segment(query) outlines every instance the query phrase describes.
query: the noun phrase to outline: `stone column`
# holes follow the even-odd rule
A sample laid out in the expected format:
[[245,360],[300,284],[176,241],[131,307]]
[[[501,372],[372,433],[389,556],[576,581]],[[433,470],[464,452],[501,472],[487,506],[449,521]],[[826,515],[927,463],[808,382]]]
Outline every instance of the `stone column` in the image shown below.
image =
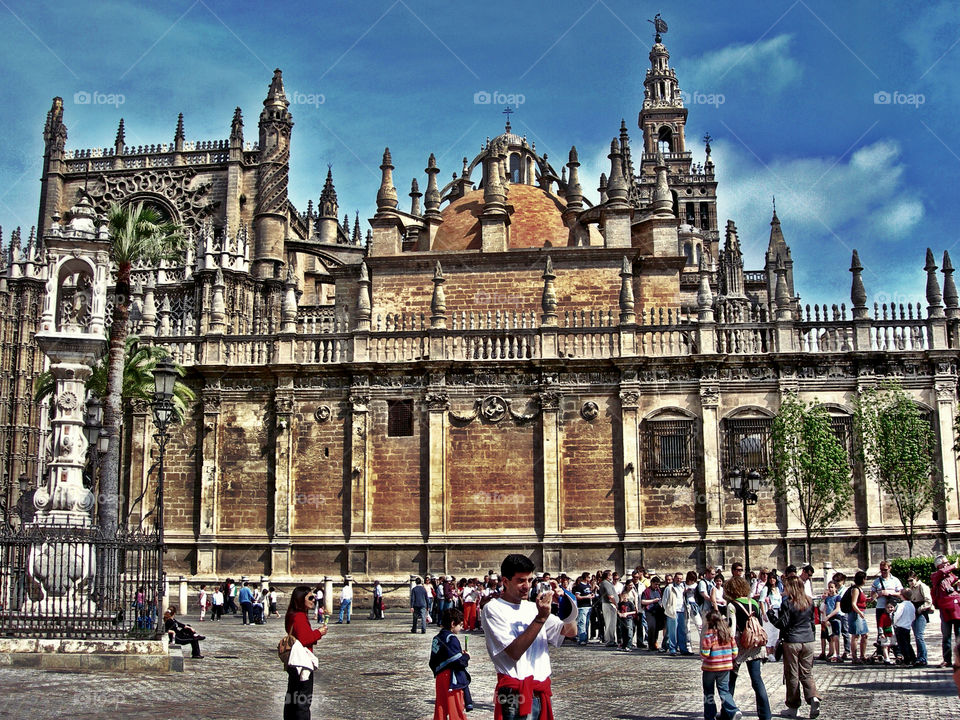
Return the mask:
[[294,402],[293,377],[278,378],[278,385],[274,399],[275,407],[274,480],[274,511],[273,534],[271,540],[271,575],[289,576],[291,564],[291,533],[294,489],[293,474],[292,418]]
[[447,412],[449,408],[448,396],[442,388],[434,388],[426,392],[425,402],[428,412],[428,468],[426,500],[428,504],[428,515],[427,540],[432,541],[446,533],[447,505],[446,467],[446,446]]
[[957,377],[950,373],[950,365],[946,363],[939,363],[935,380],[936,407],[939,435],[940,458],[938,463],[942,469],[942,479],[946,495],[945,522],[960,522],[960,484],[958,484],[957,459],[954,449],[955,428]]
[[643,528],[640,486],[640,466],[639,429],[638,409],[640,394],[639,383],[635,380],[620,383],[621,425],[621,433],[623,452],[622,464],[619,470],[624,500],[624,536],[640,532]]
[[700,381],[700,395],[702,419],[702,432],[704,467],[704,477],[707,529],[721,527],[723,522],[723,489],[720,474],[720,440],[718,411],[720,392],[716,377],[716,368],[704,369],[704,376]]
[[179,603],[178,608],[178,613],[183,617],[187,617],[189,614],[188,585],[186,576],[179,576],[178,589],[178,599]]
[[[783,524],[783,533],[785,538],[792,531],[804,532],[804,526],[798,516],[799,508],[799,499],[790,494],[788,501],[783,504],[784,519]],[[780,380],[778,384],[779,392],[779,400],[781,404],[790,393],[799,393],[799,382],[793,375],[792,369],[782,365],[780,373],[785,374],[789,373],[792,378]],[[787,539],[788,553],[791,542]],[[807,563],[812,562],[812,558],[806,558]],[[769,477],[764,479],[769,480]]]
[[[539,400],[541,408],[541,436],[543,457],[542,468],[542,477],[538,479],[542,485],[542,515],[544,519],[543,542],[548,543],[558,541],[561,531],[561,447],[559,409],[562,394],[553,390],[539,393]],[[544,569],[550,568],[544,560]]]
[[329,576],[324,576],[323,582],[324,604],[324,609],[325,615],[329,618],[333,613],[333,579]]
[[216,538],[219,530],[218,456],[220,423],[221,391],[219,380],[214,380],[202,389],[203,425],[201,443],[200,492],[200,529],[197,544],[197,575],[217,576]]
[[351,411],[350,436],[350,455],[351,459],[350,480],[350,538],[367,533],[370,525],[370,509],[368,496],[369,460],[369,414],[368,410],[369,398],[367,386],[352,386],[349,400]]

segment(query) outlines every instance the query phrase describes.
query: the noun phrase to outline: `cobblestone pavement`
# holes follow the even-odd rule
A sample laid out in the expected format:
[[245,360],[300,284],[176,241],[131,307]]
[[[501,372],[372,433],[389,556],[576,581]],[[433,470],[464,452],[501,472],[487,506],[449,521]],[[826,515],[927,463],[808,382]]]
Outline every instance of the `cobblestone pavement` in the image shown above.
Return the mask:
[[[281,718],[285,676],[274,651],[282,633],[281,619],[271,619],[264,626],[242,626],[238,616],[228,616],[219,623],[194,624],[208,637],[202,644],[203,660],[185,659],[185,672],[166,675],[127,675],[0,669],[0,717],[27,720],[113,718],[214,720],[244,718]],[[312,707],[314,719],[375,719],[428,720],[432,717],[433,681],[427,665],[432,629],[425,635],[409,633],[409,616],[396,609],[380,622],[356,617],[350,625],[331,625],[329,634],[315,647],[321,663]],[[582,648],[570,644],[552,651],[555,710],[558,719],[637,720],[702,717],[699,663],[696,658],[675,658],[644,652],[622,653],[592,644]],[[960,703],[948,670],[874,666],[828,665],[818,661],[814,675],[824,702],[821,718],[924,719],[960,718]],[[470,720],[491,720],[494,674],[480,635],[468,637],[476,709]],[[775,717],[785,706],[780,664],[767,663],[762,669]],[[735,696],[746,718],[756,717],[754,696],[744,673]],[[938,624],[934,622],[927,633],[932,662],[940,661]]]

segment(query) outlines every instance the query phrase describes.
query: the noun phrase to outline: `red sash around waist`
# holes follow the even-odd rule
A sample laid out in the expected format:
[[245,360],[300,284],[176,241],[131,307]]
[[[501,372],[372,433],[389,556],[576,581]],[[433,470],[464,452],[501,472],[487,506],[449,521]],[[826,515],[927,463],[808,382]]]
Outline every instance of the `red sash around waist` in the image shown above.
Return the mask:
[[500,689],[504,688],[519,691],[519,702],[518,715],[523,716],[529,715],[532,711],[532,702],[535,693],[541,697],[541,720],[554,720],[551,701],[551,682],[549,677],[544,681],[536,681],[532,676],[528,676],[521,680],[498,672],[494,703],[494,720],[502,720],[502,709],[497,699]]

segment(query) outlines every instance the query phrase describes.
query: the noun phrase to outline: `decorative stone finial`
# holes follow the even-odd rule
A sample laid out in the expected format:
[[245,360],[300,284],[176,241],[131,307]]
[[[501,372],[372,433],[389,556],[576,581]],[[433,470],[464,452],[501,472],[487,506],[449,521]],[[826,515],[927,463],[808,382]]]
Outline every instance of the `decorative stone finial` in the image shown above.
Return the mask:
[[118,127],[115,139],[115,154],[122,155],[125,147],[125,136],[124,119],[121,117]]
[[635,304],[632,279],[633,277],[632,265],[628,257],[624,256],[622,262],[622,267],[620,273],[621,281],[621,285],[619,297],[620,317],[619,321],[621,325],[636,323]]
[[178,151],[182,151],[183,147],[183,143],[185,138],[183,117],[183,113],[179,113],[174,137],[174,143],[175,147]]
[[853,319],[868,319],[868,309],[866,305],[867,297],[862,278],[863,265],[862,267],[856,248],[852,253],[852,257],[850,271],[853,275],[851,290],[851,300],[853,304]]
[[699,277],[699,285],[697,298],[698,306],[698,318],[700,322],[714,322],[713,303],[713,297],[709,281],[709,274],[707,268],[706,253],[701,252],[698,265]]
[[377,208],[378,212],[386,210],[395,210],[398,205],[398,195],[393,183],[392,174],[394,167],[392,163],[391,155],[388,147],[384,150],[382,163],[380,167],[382,174],[381,184],[377,196]]
[[652,207],[654,212],[659,215],[673,215],[673,198],[668,183],[668,169],[662,154],[658,152],[657,154],[655,167],[656,173],[656,183],[653,195],[653,200]]
[[423,195],[419,190],[417,179],[413,177],[411,184],[411,189],[409,195],[411,199],[411,207],[410,214],[414,216],[421,216],[420,199]]
[[943,298],[946,304],[947,316],[952,319],[960,317],[960,307],[958,307],[958,292],[953,277],[954,269],[948,251],[944,251],[942,266],[942,270],[944,277],[943,294]]
[[628,194],[628,187],[623,172],[621,159],[622,157],[620,145],[617,139],[611,140],[611,149],[608,157],[611,162],[611,171],[607,187],[607,192],[608,200],[612,202],[625,202]]
[[931,248],[927,248],[926,253],[926,261],[924,269],[927,271],[927,278],[926,293],[928,318],[940,318],[944,317],[942,302],[942,297],[939,284],[936,273],[937,268]]
[[443,276],[441,264],[437,261],[435,267],[435,272],[432,281],[434,286],[431,303],[431,328],[436,329],[443,329],[446,327],[445,314],[446,310],[445,299],[445,295],[443,287],[445,280]]
[[544,282],[542,294],[542,308],[543,312],[541,318],[543,326],[556,326],[557,322],[557,317],[556,313],[557,305],[557,299],[554,285],[555,275],[553,269],[552,259],[550,255],[546,255],[545,268],[542,278]]
[[243,140],[243,126],[242,111],[240,107],[236,107],[232,118],[231,125],[230,141],[232,145],[236,144],[242,146]]

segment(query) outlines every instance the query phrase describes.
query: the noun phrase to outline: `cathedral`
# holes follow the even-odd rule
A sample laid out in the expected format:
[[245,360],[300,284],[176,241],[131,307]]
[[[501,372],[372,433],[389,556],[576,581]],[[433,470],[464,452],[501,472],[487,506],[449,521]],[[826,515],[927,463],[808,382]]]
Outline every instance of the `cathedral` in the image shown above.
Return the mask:
[[[45,483],[49,410],[31,401],[31,387],[45,360],[33,341],[45,286],[45,241],[71,238],[83,221],[101,224],[111,203],[146,202],[183,228],[189,242],[180,262],[134,267],[130,332],[166,350],[184,367],[198,398],[174,432],[166,454],[165,509],[166,571],[200,580],[263,574],[280,581],[331,575],[400,580],[428,572],[480,575],[509,552],[524,551],[544,570],[573,572],[605,567],[680,570],[743,559],[744,506],[731,490],[731,475],[756,471],[762,480],[757,503],[748,509],[753,567],[810,561],[842,568],[871,567],[906,548],[895,506],[855,460],[852,412],[857,393],[892,377],[900,381],[937,428],[936,471],[946,498],[925,516],[918,532],[917,552],[945,551],[960,532],[960,491],[954,446],[960,309],[948,254],[939,266],[928,250],[926,306],[869,305],[858,256],[851,257],[851,294],[830,307],[803,305],[795,289],[790,245],[774,210],[763,267],[745,270],[736,224],[717,215],[718,184],[708,136],[702,161],[689,149],[683,93],[660,35],[650,51],[634,139],[623,120],[610,143],[609,170],[598,178],[582,177],[576,146],[561,164],[507,126],[445,183],[433,154],[424,147],[424,174],[401,203],[389,149],[383,151],[375,213],[367,225],[342,214],[331,171],[316,200],[300,210],[287,198],[293,122],[279,69],[269,86],[253,139],[237,107],[226,140],[188,141],[181,114],[171,143],[128,147],[122,119],[112,147],[68,150],[63,100],[55,98],[48,117],[37,230],[12,232],[0,273],[0,462],[8,507],[17,502],[18,488]],[[769,480],[771,427],[781,399],[789,391],[825,407],[854,467],[854,500],[847,516],[814,542],[811,558],[805,557],[803,526],[775,496]],[[149,471],[155,449],[150,407],[137,401],[127,406],[123,432],[122,505],[132,524],[151,509],[131,502],[158,481]],[[583,183],[598,183],[599,202],[586,198]]]

